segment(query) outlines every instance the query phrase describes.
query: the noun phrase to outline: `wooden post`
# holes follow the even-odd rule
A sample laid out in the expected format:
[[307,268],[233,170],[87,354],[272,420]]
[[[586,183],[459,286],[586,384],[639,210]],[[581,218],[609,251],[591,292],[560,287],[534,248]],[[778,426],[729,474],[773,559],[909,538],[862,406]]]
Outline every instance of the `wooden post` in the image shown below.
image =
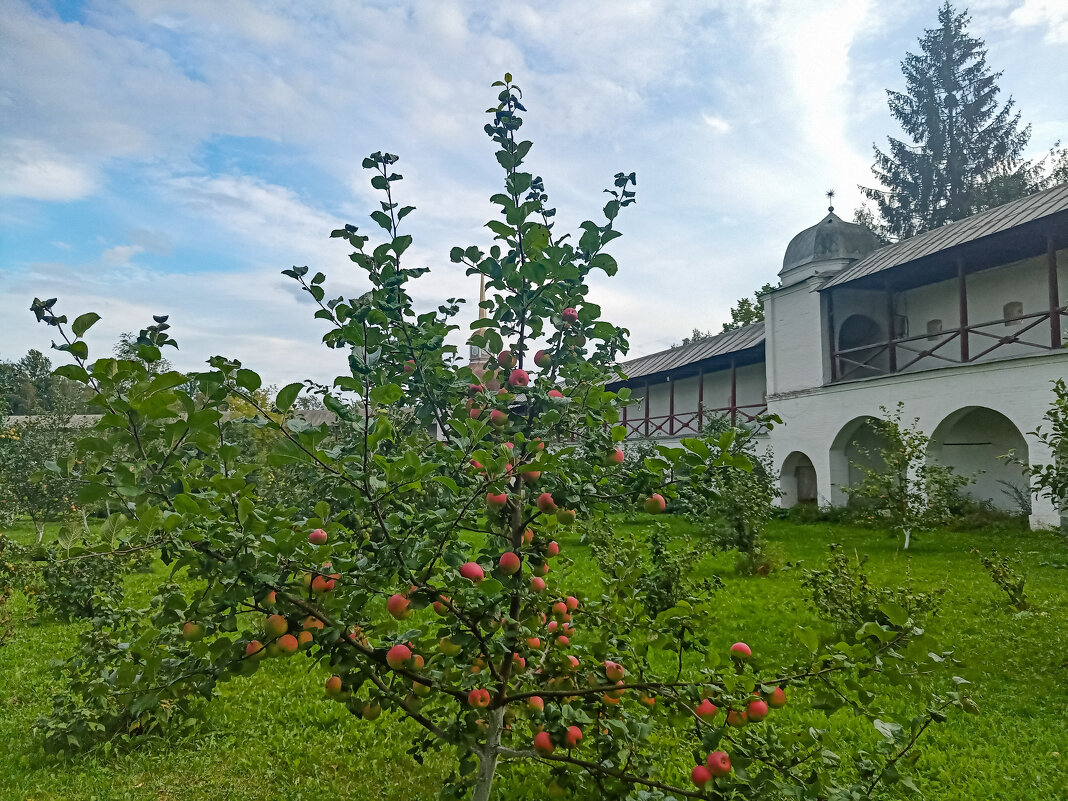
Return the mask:
[[669,410],[668,431],[669,435],[674,435],[675,419],[675,382],[670,375],[668,377],[669,389]]
[[888,345],[888,368],[890,373],[897,372],[896,349],[894,344],[896,319],[893,292],[891,286],[888,281],[886,288]]
[[627,411],[628,407],[624,404],[622,411],[622,424],[624,427],[625,431],[627,431]]
[[650,385],[648,379],[645,382],[645,391],[644,404],[645,408],[644,413],[644,432],[645,436],[649,436],[650,401]]
[[827,291],[827,306],[829,346],[830,354],[831,382],[835,382],[838,377],[838,371],[836,347],[836,337],[833,306],[833,290]]
[[1051,349],[1058,349],[1062,348],[1062,335],[1060,321],[1060,301],[1057,266],[1057,256],[1052,234],[1048,234],[1047,239],[1048,285],[1049,294]]
[[698,418],[697,429],[700,434],[703,428],[703,367],[700,367],[698,374],[698,401],[697,405],[698,411]]
[[736,382],[736,366],[735,357],[732,356],[730,362],[730,399],[729,404],[731,423],[732,427],[736,425],[737,387]]
[[968,320],[968,307],[965,268],[963,260],[958,259],[958,278],[959,312],[960,321],[959,326],[960,345],[961,363],[966,363],[970,360],[969,347]]

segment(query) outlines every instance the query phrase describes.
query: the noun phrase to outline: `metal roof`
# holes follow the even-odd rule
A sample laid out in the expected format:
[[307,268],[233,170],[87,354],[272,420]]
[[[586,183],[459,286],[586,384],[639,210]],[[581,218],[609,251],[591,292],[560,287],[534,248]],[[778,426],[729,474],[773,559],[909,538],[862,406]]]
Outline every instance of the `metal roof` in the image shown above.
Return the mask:
[[673,348],[645,356],[623,363],[620,368],[628,380],[676,369],[717,357],[739,352],[763,344],[765,337],[765,327],[763,322],[758,322],[680,347]]
[[911,262],[960,245],[993,235],[1024,224],[1068,210],[1068,183],[1063,183],[1020,199],[881,248],[830,278],[820,286],[821,290],[846,283]]

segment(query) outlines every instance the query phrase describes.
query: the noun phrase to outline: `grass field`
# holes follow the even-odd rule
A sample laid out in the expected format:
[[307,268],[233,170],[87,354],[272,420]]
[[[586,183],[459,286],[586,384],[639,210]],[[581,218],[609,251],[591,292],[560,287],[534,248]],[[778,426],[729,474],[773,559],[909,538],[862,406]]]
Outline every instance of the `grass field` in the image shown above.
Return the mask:
[[[187,734],[142,742],[136,748],[93,752],[64,764],[45,756],[30,730],[35,717],[49,710],[56,683],[48,664],[71,653],[82,627],[34,619],[25,600],[17,594],[10,606],[16,631],[0,652],[0,801],[121,801],[127,799],[250,801],[261,799],[430,799],[449,765],[445,756],[432,754],[420,766],[407,753],[414,730],[383,718],[373,723],[356,719],[322,697],[322,674],[308,671],[305,660],[271,660],[252,678],[224,684],[197,727]],[[1068,548],[1060,537],[1038,533],[938,533],[918,537],[911,552],[911,572],[917,588],[948,587],[944,607],[928,628],[967,662],[958,673],[973,682],[972,692],[982,711],[979,717],[957,715],[925,736],[915,771],[918,785],[929,800],[952,801],[1036,799],[1042,801],[1068,798],[1068,566]],[[717,596],[715,636],[725,644],[744,638],[757,652],[788,657],[801,652],[792,631],[812,620],[795,566],[765,579],[734,576],[731,554],[703,559],[698,571],[722,575],[726,586]],[[869,556],[867,571],[877,582],[902,583],[907,560],[895,541],[878,532],[838,525],[773,523],[769,535],[793,564],[822,565],[828,541]],[[1032,610],[1014,614],[969,548],[1021,553]],[[503,774],[496,793],[502,799],[543,799],[544,782],[535,768],[522,774]],[[584,545],[563,541],[565,552],[575,560],[572,585],[591,582],[595,570]],[[838,712],[834,724],[864,737],[868,724]],[[618,536],[641,536],[647,522],[616,523]],[[145,593],[153,577],[130,576],[130,592]],[[678,520],[670,523],[678,534],[692,533]],[[30,541],[29,529],[15,529],[15,538]]]

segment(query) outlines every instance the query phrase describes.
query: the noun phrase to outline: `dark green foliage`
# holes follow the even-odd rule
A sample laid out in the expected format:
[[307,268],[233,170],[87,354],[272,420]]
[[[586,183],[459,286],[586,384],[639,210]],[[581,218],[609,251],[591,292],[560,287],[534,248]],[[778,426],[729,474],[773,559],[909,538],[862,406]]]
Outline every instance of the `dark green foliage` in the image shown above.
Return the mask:
[[722,332],[733,330],[764,320],[764,309],[762,297],[773,289],[772,284],[766,283],[756,292],[752,299],[745,297],[741,298],[730,311],[730,321],[723,324]]
[[995,585],[1006,594],[1012,607],[1019,612],[1028,608],[1028,603],[1025,591],[1026,575],[1019,570],[1019,559],[1014,560],[1002,555],[997,550],[991,550],[988,556],[977,549],[971,551],[979,556],[981,562],[986,569]]
[[1050,499],[1063,516],[1068,514],[1068,386],[1063,378],[1052,381],[1054,397],[1050,407],[1044,415],[1044,422],[1033,433],[1043,444],[1054,457],[1047,463],[1029,465],[1016,460],[1025,470],[1037,491],[1043,496]]
[[903,130],[906,139],[889,138],[888,152],[875,148],[874,176],[885,189],[860,187],[864,195],[875,202],[880,219],[879,232],[895,239],[905,238],[959,219],[1035,191],[1031,165],[1020,159],[1030,137],[1030,126],[1020,128],[1020,116],[1011,97],[1003,105],[998,103],[1000,72],[992,72],[986,62],[985,43],[967,33],[968,13],[958,13],[947,1],[938,12],[939,27],[927,30],[919,41],[920,53],[907,53],[901,65],[906,85],[905,92],[888,91],[890,111]]
[[858,555],[851,561],[840,545],[831,543],[826,567],[822,569],[803,569],[801,583],[809,592],[809,602],[816,613],[822,618],[845,630],[852,631],[873,620],[883,625],[900,625],[900,615],[905,615],[917,625],[921,625],[927,616],[938,614],[947,587],[926,591],[917,590],[913,585],[910,568],[906,567],[903,586],[891,587],[875,585],[862,570],[867,559]]

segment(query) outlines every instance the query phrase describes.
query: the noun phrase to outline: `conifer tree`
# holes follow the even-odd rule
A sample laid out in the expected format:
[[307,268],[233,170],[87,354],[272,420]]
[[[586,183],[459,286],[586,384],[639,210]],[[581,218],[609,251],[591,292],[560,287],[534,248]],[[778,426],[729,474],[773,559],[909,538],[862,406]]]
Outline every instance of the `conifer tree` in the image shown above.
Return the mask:
[[1000,72],[992,72],[987,64],[984,42],[967,34],[968,12],[957,13],[948,1],[939,9],[939,27],[927,30],[919,41],[920,53],[907,53],[901,67],[906,80],[906,92],[887,91],[890,110],[908,138],[904,141],[890,137],[887,153],[875,147],[874,175],[885,189],[860,187],[864,195],[875,203],[883,234],[903,239],[1027,194],[1036,188],[1031,173],[1035,166],[1020,157],[1030,138],[1030,126],[1020,128],[1020,115],[1011,96],[1002,106],[998,102]]

